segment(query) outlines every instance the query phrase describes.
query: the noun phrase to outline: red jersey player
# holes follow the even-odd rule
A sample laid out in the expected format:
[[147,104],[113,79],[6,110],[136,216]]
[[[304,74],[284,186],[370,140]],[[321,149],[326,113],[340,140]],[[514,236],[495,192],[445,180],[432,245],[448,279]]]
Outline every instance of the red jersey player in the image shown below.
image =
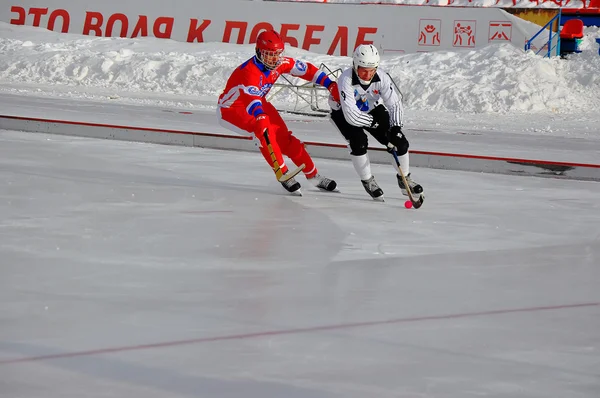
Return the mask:
[[[310,63],[283,56],[284,44],[280,36],[276,31],[264,31],[258,35],[256,45],[256,55],[236,68],[228,80],[225,88],[218,101],[217,115],[221,125],[235,132],[243,134],[253,134],[263,156],[279,177],[289,172],[282,155],[289,157],[296,166],[304,165],[304,175],[318,188],[328,191],[334,191],[337,185],[335,181],[321,176],[302,142],[292,134],[274,106],[266,100],[266,95],[281,74],[289,74],[323,86],[329,90],[335,102],[339,102],[339,93],[336,82],[329,79],[325,73]],[[300,184],[293,178],[286,180],[284,178],[279,181],[288,192],[300,194]],[[273,152],[273,157],[268,147],[269,142]]]

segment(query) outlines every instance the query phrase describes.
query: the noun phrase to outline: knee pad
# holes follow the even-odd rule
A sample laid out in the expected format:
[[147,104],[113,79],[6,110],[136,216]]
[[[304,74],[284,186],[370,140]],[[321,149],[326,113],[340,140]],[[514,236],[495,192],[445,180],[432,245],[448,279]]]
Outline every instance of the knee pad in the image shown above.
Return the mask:
[[304,150],[304,145],[299,139],[292,135],[292,131],[288,131],[288,136],[283,139],[284,143],[280,143],[280,147],[283,153],[292,159],[297,157],[301,155]]
[[404,134],[393,136],[390,141],[397,149],[397,156],[401,156],[407,153],[409,148],[409,143]]
[[368,139],[365,133],[354,137],[349,141],[349,145],[351,150],[351,155],[357,156],[361,156],[367,153],[368,143]]

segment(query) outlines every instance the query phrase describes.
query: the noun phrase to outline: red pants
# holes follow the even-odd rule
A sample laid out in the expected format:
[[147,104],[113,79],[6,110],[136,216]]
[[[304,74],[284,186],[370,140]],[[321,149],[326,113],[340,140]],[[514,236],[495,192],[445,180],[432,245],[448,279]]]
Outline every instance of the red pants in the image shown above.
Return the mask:
[[[263,100],[262,106],[264,111],[269,117],[271,125],[268,128],[268,133],[273,151],[283,173],[287,173],[288,169],[283,158],[283,154],[290,158],[295,165],[305,164],[304,173],[307,178],[312,178],[318,173],[315,164],[306,150],[304,144],[291,133],[278,112],[272,104]],[[248,114],[244,108],[236,107],[229,108],[217,108],[217,114],[221,125],[237,133],[254,135],[255,117]],[[258,138],[254,137],[261,152],[270,167],[273,167],[270,153],[267,147],[264,137]]]

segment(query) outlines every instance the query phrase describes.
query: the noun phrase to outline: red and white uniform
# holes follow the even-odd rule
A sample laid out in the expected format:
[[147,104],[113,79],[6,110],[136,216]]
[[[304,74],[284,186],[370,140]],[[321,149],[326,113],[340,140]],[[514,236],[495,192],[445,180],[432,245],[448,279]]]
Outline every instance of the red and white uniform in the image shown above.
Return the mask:
[[[312,64],[289,57],[282,57],[279,65],[271,70],[267,68],[254,56],[239,66],[232,74],[228,80],[225,88],[218,101],[217,115],[221,125],[235,132],[246,135],[255,133],[256,117],[262,114],[268,115],[270,122],[268,129],[270,141],[282,171],[288,172],[282,154],[288,156],[296,165],[305,164],[304,173],[308,179],[317,174],[314,163],[306,151],[302,142],[292,135],[285,123],[273,105],[266,100],[266,96],[280,75],[289,74],[328,88],[332,83],[325,73]],[[260,149],[267,162],[271,165],[271,159],[263,137],[258,137]]]

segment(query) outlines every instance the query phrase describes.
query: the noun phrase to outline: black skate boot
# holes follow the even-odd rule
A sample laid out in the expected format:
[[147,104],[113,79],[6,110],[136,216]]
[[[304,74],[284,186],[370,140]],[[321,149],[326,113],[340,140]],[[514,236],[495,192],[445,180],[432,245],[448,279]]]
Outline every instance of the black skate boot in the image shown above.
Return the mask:
[[322,190],[327,191],[335,191],[337,187],[337,183],[335,181],[317,174],[315,176],[309,179],[315,186],[316,187]]
[[361,180],[362,183],[364,188],[369,195],[375,200],[382,201],[384,200],[383,196],[383,192],[382,190],[378,185],[374,178],[374,176],[373,176],[367,180]]
[[301,196],[302,195],[300,190],[301,186],[295,179],[296,178],[291,178],[285,182],[281,182],[281,184],[285,190],[295,195]]
[[[423,193],[423,189],[421,185],[412,180],[409,172],[409,174],[405,176],[406,179],[411,191],[411,194],[415,195],[419,195]],[[402,179],[400,175],[397,174],[397,178],[399,187],[400,187],[403,194],[403,195],[408,196],[408,192],[407,192]]]

